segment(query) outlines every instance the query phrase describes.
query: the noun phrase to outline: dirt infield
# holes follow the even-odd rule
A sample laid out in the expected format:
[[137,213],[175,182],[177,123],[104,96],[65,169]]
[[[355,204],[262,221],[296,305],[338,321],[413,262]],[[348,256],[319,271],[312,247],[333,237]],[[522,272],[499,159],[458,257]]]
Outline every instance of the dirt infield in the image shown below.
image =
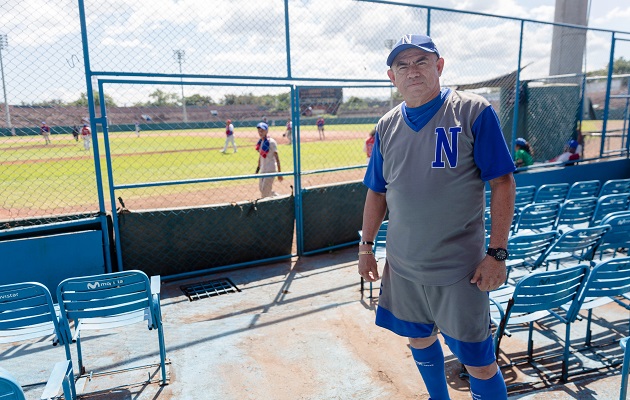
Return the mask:
[[[158,187],[150,190],[132,189],[117,191],[116,198],[122,197],[126,207],[131,210],[161,209],[202,206],[258,200],[260,196],[257,178],[238,181],[230,181],[220,185],[203,183],[181,185],[178,192],[162,190]],[[15,207],[9,204],[0,205],[0,220],[9,220],[34,217],[93,211],[97,208],[97,198],[91,204],[70,204],[46,208],[33,204],[28,207]],[[47,146],[40,137],[4,137],[0,143],[5,150],[46,150],[49,155],[53,149],[81,146],[81,141],[75,142],[70,133],[66,135],[53,135],[52,144]],[[305,188],[316,186],[359,181],[363,178],[365,168],[343,171],[301,175],[301,186]],[[223,132],[217,130],[199,131],[157,132],[153,131],[141,132],[140,138],[177,137],[223,137]],[[93,157],[89,151],[79,155],[17,160],[3,160],[0,154],[0,159],[3,165],[15,165],[45,163],[76,160],[88,160]],[[259,136],[253,127],[246,129],[241,128],[236,131],[236,140],[240,151],[251,151],[253,164],[256,158],[254,147]],[[333,129],[334,125],[326,130],[326,141],[356,140],[365,138],[368,133],[356,130]],[[170,150],[116,153],[115,157],[126,157],[183,152],[218,151],[223,147],[211,147],[209,148],[177,149]],[[282,182],[276,179],[273,190],[282,196],[294,194],[295,184],[293,176],[285,176]],[[586,134],[585,158],[594,158],[599,156],[600,146],[600,137]],[[278,142],[280,153],[285,149],[290,149],[287,139],[281,135],[285,132],[284,126],[272,126],[269,134]],[[312,127],[300,129],[300,143],[319,142],[318,131]],[[622,137],[608,137],[604,150],[621,148]],[[135,131],[111,134],[112,143],[119,139],[136,138]],[[111,209],[108,198],[106,194],[106,209]],[[284,171],[292,171],[292,167],[284,166]],[[105,159],[104,154],[100,159],[103,166]],[[113,209],[121,206],[114,204]]]

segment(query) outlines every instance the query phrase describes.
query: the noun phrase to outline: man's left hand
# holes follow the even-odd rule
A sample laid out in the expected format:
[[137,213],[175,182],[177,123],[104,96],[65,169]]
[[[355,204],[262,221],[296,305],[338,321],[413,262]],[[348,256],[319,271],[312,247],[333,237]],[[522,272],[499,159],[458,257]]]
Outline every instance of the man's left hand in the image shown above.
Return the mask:
[[493,257],[487,255],[476,268],[475,273],[470,282],[477,285],[480,291],[492,291],[504,284],[507,277],[505,261],[498,261]]

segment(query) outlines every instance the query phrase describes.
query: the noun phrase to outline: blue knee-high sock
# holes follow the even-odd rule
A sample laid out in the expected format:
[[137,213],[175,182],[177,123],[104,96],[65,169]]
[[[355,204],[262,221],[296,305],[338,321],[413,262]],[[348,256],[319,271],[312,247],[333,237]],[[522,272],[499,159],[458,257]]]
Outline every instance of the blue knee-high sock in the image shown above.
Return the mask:
[[470,389],[473,400],[507,400],[507,391],[504,379],[499,369],[496,374],[492,378],[485,380],[478,379],[470,375]]
[[450,399],[448,392],[444,364],[444,355],[440,344],[437,340],[430,346],[423,349],[418,349],[411,347],[411,351],[414,359],[419,370],[432,400],[446,400]]

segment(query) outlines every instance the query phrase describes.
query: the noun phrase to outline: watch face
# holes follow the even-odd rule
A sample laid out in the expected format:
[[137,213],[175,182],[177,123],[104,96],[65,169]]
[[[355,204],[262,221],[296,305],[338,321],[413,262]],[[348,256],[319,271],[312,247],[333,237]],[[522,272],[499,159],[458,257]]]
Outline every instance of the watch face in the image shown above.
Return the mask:
[[508,255],[507,249],[497,248],[494,256],[498,261],[502,261],[507,259]]

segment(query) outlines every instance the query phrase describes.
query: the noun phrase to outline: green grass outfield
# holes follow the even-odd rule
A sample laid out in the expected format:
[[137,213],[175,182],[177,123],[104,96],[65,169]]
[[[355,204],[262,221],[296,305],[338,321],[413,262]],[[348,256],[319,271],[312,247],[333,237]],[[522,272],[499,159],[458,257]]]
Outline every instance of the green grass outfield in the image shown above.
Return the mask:
[[[118,132],[109,135],[114,179],[117,185],[235,176],[254,174],[258,157],[254,147],[257,139],[256,131],[236,130],[237,153],[233,154],[230,147],[225,155],[221,153],[225,140],[223,129],[203,130],[142,131],[139,138],[132,132]],[[95,203],[97,198],[92,153],[84,151],[81,137],[77,143],[70,133],[66,135],[51,135],[51,146],[45,146],[43,138],[39,136],[0,139],[0,195],[2,199],[0,209],[55,209],[67,205],[73,208],[77,205]],[[301,129],[304,140],[301,144],[302,171],[316,170],[364,164],[363,143],[373,124],[335,126],[335,130],[344,128],[337,139],[332,128],[327,131],[326,141],[316,140],[317,132],[315,127],[305,127]],[[283,173],[293,171],[293,149],[282,136],[283,127],[270,127],[271,135],[277,140]],[[195,191],[194,184],[161,186],[157,188],[138,190],[162,195]],[[104,141],[100,139],[101,168],[106,194],[108,191]],[[204,184],[204,188],[243,185],[243,179]]]

